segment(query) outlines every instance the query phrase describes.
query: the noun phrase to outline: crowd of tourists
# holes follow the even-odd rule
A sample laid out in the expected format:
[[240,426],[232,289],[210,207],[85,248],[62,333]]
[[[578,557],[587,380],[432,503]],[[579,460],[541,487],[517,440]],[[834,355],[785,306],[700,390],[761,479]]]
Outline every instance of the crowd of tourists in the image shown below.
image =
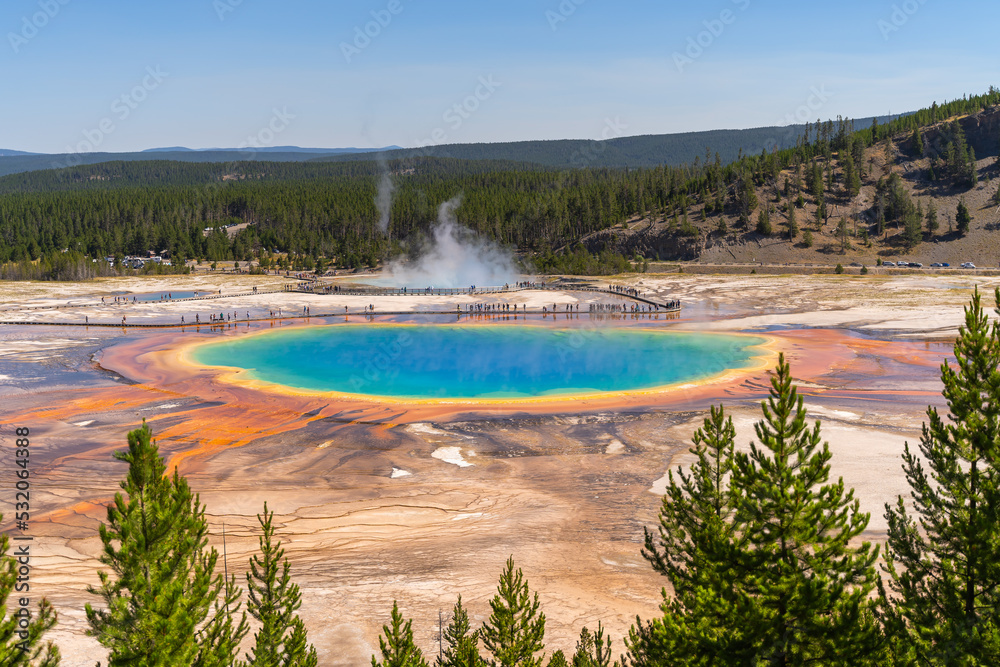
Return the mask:
[[[467,304],[467,312],[472,313],[497,313],[518,312],[518,304],[484,303]],[[526,312],[526,306],[521,306],[521,312]]]
[[[643,301],[639,291],[632,287],[611,284],[607,286],[607,291],[640,301],[635,303],[588,303],[587,311],[592,314],[636,314],[654,313],[680,309],[680,301],[672,300],[661,305]],[[457,306],[456,310],[461,313],[483,315],[528,313],[527,304],[480,302]],[[541,305],[541,314],[580,314],[580,303],[554,304]],[[235,311],[210,314],[205,322],[214,325],[238,322],[239,314]],[[113,299],[114,304],[137,304],[137,296],[124,296],[102,297],[102,303],[108,303],[106,299]],[[503,290],[535,288],[536,284],[530,281],[522,281],[511,284],[503,284]],[[329,293],[352,292],[351,286],[345,288],[340,285],[329,284],[321,286],[322,291]],[[285,317],[282,308],[266,310],[268,318],[272,319]],[[201,316],[196,313],[193,321],[187,321],[184,315],[180,317],[180,325],[203,323]],[[405,287],[397,289],[405,293],[426,293],[435,292],[433,288],[411,290]],[[371,317],[376,311],[373,303],[364,308],[365,315]],[[302,317],[312,317],[311,306],[302,306]],[[173,301],[172,293],[166,292],[160,295],[160,301]],[[246,310],[244,322],[252,322],[250,312]],[[469,293],[474,293],[477,287],[473,285],[468,288]],[[344,315],[350,315],[349,308],[344,306]],[[127,319],[123,314],[122,325],[126,325]],[[254,286],[252,292],[257,294],[258,288]],[[494,287],[485,290],[498,290]],[[331,312],[337,312],[335,307]]]
[[614,285],[609,285],[608,290],[614,292],[634,297],[639,297],[641,293],[637,289],[629,287]]

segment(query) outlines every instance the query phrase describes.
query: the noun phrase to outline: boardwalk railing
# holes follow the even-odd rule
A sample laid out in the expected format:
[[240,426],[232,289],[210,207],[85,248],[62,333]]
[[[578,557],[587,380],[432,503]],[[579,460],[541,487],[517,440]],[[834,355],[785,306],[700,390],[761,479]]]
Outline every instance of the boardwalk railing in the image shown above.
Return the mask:
[[301,283],[286,285],[286,290],[312,294],[362,296],[429,296],[488,295],[520,292],[525,291],[568,291],[602,293],[622,297],[653,306],[660,310],[669,311],[681,310],[678,300],[667,303],[659,302],[640,295],[608,288],[588,286],[546,285],[530,284],[522,286],[496,286],[457,288],[421,288],[416,289],[393,287],[374,287],[337,285],[333,283]]
[[[150,304],[199,301],[278,293],[296,291],[293,284],[284,284],[279,287],[260,288],[256,291],[228,292],[224,293],[213,292],[191,297],[181,297],[158,300],[150,300],[136,301],[135,304]],[[0,307],[0,312],[70,309],[102,305],[115,306],[114,301],[104,302],[94,301],[33,306]],[[114,295],[107,297],[113,299]],[[132,300],[128,302],[129,304],[133,304]]]
[[[146,304],[200,301],[290,292],[327,295],[370,296],[435,296],[490,295],[528,291],[583,292],[610,294],[652,306],[658,313],[678,313],[681,309],[680,301],[658,302],[639,295],[615,289],[581,285],[577,286],[528,284],[523,286],[493,286],[469,288],[434,288],[416,289],[389,287],[342,286],[331,283],[303,282],[297,283],[285,283],[280,286],[249,291],[226,293],[212,293],[192,297],[136,302]],[[100,305],[115,306],[114,302],[100,304],[96,302],[8,308],[0,308],[0,312],[70,309]],[[9,320],[0,320],[0,325],[44,324],[74,326],[80,322],[40,322]],[[286,317],[252,318],[248,321],[264,321],[274,319],[294,319],[302,316],[289,313]],[[174,324],[124,324],[128,327],[150,327],[179,326]],[[441,314],[466,313],[460,308],[440,310]],[[90,326],[124,326],[118,324],[93,322]],[[401,311],[392,314],[431,314]],[[207,326],[210,322],[202,322],[201,326]],[[332,313],[328,315],[333,317],[341,313]],[[197,322],[185,326],[197,326]],[[620,315],[629,315],[626,310]],[[381,310],[379,314],[390,314]],[[327,316],[318,314],[311,317]]]

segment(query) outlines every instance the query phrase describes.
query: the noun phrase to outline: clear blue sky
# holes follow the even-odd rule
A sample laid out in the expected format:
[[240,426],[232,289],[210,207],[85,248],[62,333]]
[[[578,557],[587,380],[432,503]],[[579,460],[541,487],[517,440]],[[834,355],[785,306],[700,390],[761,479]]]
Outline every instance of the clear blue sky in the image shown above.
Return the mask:
[[[253,0],[5,0],[0,7],[0,148],[45,152],[87,149],[122,151],[164,146],[236,146],[252,137],[263,144],[327,147],[600,137],[784,124],[793,117],[856,117],[904,111],[1000,85],[1000,3],[940,0],[811,2],[780,0],[715,0],[710,2],[577,0],[374,0],[341,2]],[[375,37],[355,40],[366,27]],[[686,53],[692,40],[704,46]]]

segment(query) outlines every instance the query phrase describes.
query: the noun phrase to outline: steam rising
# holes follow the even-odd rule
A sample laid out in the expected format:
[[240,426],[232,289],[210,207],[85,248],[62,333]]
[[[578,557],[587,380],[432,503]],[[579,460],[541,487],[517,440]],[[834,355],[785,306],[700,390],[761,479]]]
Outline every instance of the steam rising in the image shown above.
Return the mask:
[[392,195],[394,188],[392,181],[391,175],[386,166],[383,159],[379,161],[383,171],[379,183],[375,201],[379,214],[378,227],[382,233],[387,233],[389,225],[392,199]]
[[393,261],[386,270],[388,281],[395,285],[413,288],[464,288],[472,286],[497,286],[517,282],[519,274],[514,256],[510,252],[483,238],[458,223],[454,212],[461,202],[461,195],[441,204],[438,213],[438,220],[432,230],[432,237],[415,259]]
[[394,188],[391,175],[385,155],[381,152],[378,152],[376,159],[381,174],[377,188],[375,203],[379,214],[378,223],[379,230],[384,234],[388,232],[391,212],[392,196]]

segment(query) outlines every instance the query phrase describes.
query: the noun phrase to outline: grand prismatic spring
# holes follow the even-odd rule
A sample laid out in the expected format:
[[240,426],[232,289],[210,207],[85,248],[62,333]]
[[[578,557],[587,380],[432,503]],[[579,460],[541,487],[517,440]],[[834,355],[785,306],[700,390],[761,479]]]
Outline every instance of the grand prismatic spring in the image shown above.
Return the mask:
[[[30,427],[34,448],[32,535],[38,548],[33,581],[61,613],[54,635],[72,667],[94,664],[101,649],[85,632],[86,586],[97,584],[101,546],[97,533],[125,470],[111,455],[125,446],[125,434],[146,419],[169,466],[178,468],[207,506],[211,544],[221,549],[224,523],[229,572],[241,576],[258,545],[256,516],[267,500],[303,592],[302,614],[325,666],[367,665],[393,599],[402,601],[422,646],[434,647],[437,615],[461,594],[475,625],[487,619],[499,569],[511,553],[542,599],[548,645],[571,650],[581,625],[606,627],[618,645],[637,615],[648,617],[658,609],[663,581],[641,557],[642,528],[654,525],[668,471],[690,463],[689,440],[710,406],[725,403],[743,448],[751,441],[777,351],[786,353],[812,419],[822,419],[836,474],[855,489],[872,520],[866,538],[884,540],[883,503],[907,490],[898,464],[904,441],[916,442],[925,407],[940,402],[939,365],[948,355],[973,283],[956,278],[870,277],[864,281],[812,276],[691,277],[637,277],[628,283],[657,302],[682,299],[680,315],[590,317],[589,305],[629,305],[618,295],[568,289],[504,294],[383,297],[365,314],[372,297],[277,291],[284,281],[258,276],[123,280],[107,285],[107,294],[132,293],[136,303],[104,303],[92,285],[33,285],[9,304],[0,349],[0,415],[5,423]],[[455,316],[480,300],[529,310],[516,318]],[[223,326],[206,325],[210,312],[240,315]],[[552,317],[553,304],[581,313]]]
[[193,351],[193,360],[204,365],[244,369],[249,379],[311,391],[418,399],[517,399],[645,390],[706,379],[727,370],[748,367],[766,339],[752,336],[686,333],[625,329],[560,329],[521,325],[456,326],[452,325],[360,325],[312,327],[266,333],[202,345]]

